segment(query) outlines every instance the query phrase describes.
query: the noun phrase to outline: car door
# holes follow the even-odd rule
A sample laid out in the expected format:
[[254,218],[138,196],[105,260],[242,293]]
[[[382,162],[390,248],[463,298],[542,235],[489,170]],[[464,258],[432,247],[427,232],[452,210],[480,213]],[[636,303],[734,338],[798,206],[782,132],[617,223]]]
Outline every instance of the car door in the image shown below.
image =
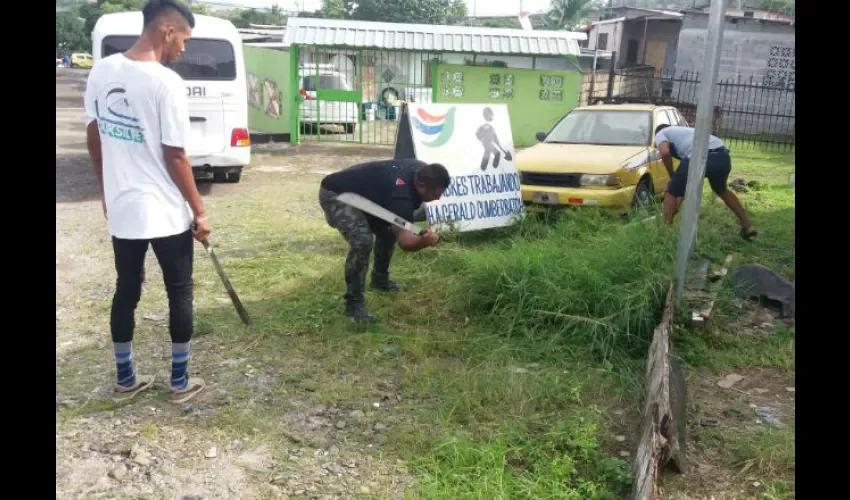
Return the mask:
[[661,160],[661,156],[658,150],[655,141],[655,136],[654,132],[657,127],[662,124],[672,125],[671,121],[669,116],[664,108],[654,110],[653,136],[650,151],[650,166],[649,170],[653,181],[654,192],[658,195],[663,194],[670,179],[670,177]]

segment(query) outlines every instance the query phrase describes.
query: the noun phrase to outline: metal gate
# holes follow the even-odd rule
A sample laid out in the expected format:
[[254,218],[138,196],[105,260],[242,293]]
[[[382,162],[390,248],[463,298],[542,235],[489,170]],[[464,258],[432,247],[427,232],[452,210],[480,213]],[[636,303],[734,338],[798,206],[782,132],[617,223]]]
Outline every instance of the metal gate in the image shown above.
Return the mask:
[[293,66],[300,96],[298,111],[298,129],[301,141],[312,141],[388,145],[395,145],[401,101],[413,103],[433,102],[432,70],[440,60],[440,55],[420,52],[360,50],[306,46],[298,48],[298,64]]

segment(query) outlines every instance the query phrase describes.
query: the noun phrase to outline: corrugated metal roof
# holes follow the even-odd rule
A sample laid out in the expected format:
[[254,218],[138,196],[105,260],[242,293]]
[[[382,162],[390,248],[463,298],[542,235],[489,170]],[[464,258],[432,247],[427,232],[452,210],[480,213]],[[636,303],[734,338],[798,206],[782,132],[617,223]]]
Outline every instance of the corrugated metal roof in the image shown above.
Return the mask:
[[335,46],[437,52],[487,53],[497,55],[557,56],[580,55],[578,41],[587,39],[586,33],[559,31],[548,31],[432,25],[366,22],[290,17],[287,22],[284,44]]

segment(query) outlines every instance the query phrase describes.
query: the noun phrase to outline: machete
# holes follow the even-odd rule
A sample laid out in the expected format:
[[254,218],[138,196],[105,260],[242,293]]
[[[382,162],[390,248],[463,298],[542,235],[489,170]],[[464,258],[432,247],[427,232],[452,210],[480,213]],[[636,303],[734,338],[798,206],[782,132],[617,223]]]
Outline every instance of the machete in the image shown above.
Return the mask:
[[411,232],[419,236],[425,235],[426,230],[422,229],[410,222],[398,216],[392,212],[365,198],[354,193],[346,192],[338,195],[337,200],[376,217],[396,226]]
[[[226,273],[222,267],[211,245],[208,240],[202,242],[202,243],[207,254],[211,259],[220,278],[225,287],[228,294],[240,318],[245,325],[252,327],[253,323],[232,285]],[[193,229],[195,228],[195,222],[192,223]]]

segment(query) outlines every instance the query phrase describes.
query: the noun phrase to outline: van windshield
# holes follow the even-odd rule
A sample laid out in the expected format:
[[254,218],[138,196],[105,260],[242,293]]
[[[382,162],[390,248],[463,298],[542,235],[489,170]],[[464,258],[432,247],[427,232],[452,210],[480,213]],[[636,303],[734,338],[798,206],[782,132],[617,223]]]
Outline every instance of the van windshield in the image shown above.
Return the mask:
[[[186,50],[183,56],[175,63],[167,65],[173,69],[185,80],[234,80],[236,76],[236,67],[233,46],[225,40],[197,39],[189,39],[186,44]],[[102,50],[102,58],[110,55],[128,50],[136,40],[137,36],[108,36],[103,39]]]

